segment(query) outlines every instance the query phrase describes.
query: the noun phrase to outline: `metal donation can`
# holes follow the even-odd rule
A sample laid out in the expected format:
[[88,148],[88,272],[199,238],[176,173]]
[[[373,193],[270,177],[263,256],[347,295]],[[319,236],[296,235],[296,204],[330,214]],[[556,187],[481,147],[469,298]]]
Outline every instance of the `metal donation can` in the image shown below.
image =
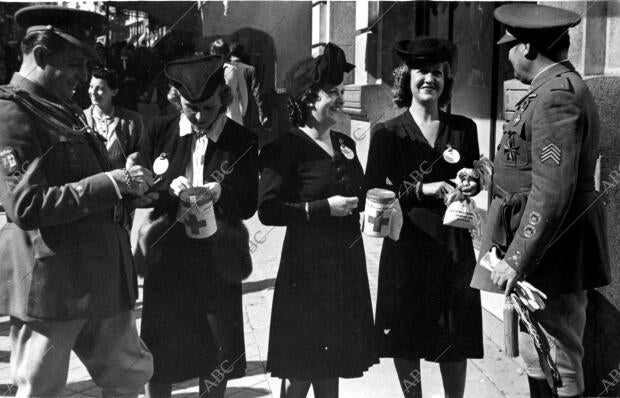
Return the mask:
[[190,238],[197,239],[203,239],[212,236],[217,230],[212,197],[211,193],[207,187],[192,187],[181,192],[179,196],[180,200],[179,218],[181,219],[185,226],[186,235]]
[[390,230],[392,206],[395,199],[395,192],[383,189],[375,188],[367,191],[363,223],[363,231],[366,235],[374,237],[384,237],[388,236]]

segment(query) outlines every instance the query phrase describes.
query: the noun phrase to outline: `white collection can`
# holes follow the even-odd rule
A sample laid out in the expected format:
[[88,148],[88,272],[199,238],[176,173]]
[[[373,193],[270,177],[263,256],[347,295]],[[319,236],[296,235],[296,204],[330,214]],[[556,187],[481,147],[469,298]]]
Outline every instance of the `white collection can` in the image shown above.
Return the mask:
[[391,216],[392,208],[395,198],[395,193],[388,190],[377,188],[367,191],[365,208],[364,212],[363,233],[372,237],[385,237],[389,235],[391,224]]
[[189,238],[198,239],[204,239],[213,235],[217,230],[217,226],[215,218],[212,196],[208,188],[204,187],[192,187],[180,193],[180,210],[179,218],[184,222],[186,234]]

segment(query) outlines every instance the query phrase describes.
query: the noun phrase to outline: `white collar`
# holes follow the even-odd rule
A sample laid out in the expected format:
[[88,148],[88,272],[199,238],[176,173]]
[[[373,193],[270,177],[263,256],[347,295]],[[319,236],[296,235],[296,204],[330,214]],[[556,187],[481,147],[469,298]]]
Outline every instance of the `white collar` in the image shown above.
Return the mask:
[[556,65],[558,65],[567,61],[568,61],[568,58],[561,61],[553,63],[549,65],[548,65],[538,72],[534,78],[532,79],[531,84],[535,81],[537,77],[541,75],[542,73]]
[[114,107],[112,108],[112,112],[109,114],[104,114],[99,107],[98,107],[94,105],[92,107],[92,117],[98,120],[107,120],[112,119],[115,117],[116,111],[115,113],[116,108]]
[[[207,130],[205,135],[213,142],[217,142],[222,132],[227,119],[225,113],[221,113]],[[182,137],[194,133],[193,127],[191,123],[183,113],[181,113],[179,124],[179,136]]]

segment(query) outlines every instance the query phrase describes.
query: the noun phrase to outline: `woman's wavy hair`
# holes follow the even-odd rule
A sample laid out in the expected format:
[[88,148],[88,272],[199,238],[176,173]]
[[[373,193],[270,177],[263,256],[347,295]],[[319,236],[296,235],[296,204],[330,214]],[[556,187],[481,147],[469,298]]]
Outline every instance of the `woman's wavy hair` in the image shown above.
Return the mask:
[[[179,90],[175,86],[171,86],[167,94],[167,99],[178,111],[182,111],[181,98],[182,96]],[[227,107],[233,102],[233,96],[230,87],[224,84],[220,84],[220,98],[224,112],[225,112]]]
[[[405,63],[403,63],[393,71],[393,81],[394,81],[392,89],[393,99],[393,103],[400,108],[406,107],[407,108],[411,106],[413,97],[410,85],[411,75],[411,68]],[[439,107],[445,107],[450,103],[452,95],[452,90],[454,83],[454,78],[449,62],[443,62],[444,82],[443,90],[438,100]]]
[[317,85],[313,85],[305,90],[299,95],[295,97],[288,97],[287,109],[290,123],[296,127],[302,127],[306,125],[308,113],[308,107],[319,99],[318,93],[321,88]]
[[321,86],[314,82],[315,77],[314,75],[316,61],[313,57],[308,57],[295,63],[286,74],[286,84],[289,95],[287,109],[290,123],[296,127],[302,127],[306,125],[308,118],[308,107],[320,99],[318,93],[321,89]]

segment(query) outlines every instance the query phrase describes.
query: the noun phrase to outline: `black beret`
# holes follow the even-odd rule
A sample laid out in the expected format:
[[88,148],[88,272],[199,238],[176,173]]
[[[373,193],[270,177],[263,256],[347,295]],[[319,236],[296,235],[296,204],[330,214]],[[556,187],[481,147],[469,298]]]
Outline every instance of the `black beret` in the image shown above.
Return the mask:
[[324,47],[323,53],[317,57],[300,61],[294,65],[287,74],[286,84],[287,90],[292,97],[297,97],[313,84],[320,86],[337,86],[343,81],[344,75],[354,69],[355,65],[348,63],[343,50],[333,43],[327,43]]
[[456,46],[448,40],[439,38],[430,38],[426,37],[412,40],[403,40],[396,43],[395,47],[395,51],[399,56],[409,67],[413,67],[441,62],[448,62],[453,65],[457,50]]
[[107,19],[102,15],[93,12],[51,5],[36,5],[23,8],[17,11],[15,15],[15,20],[18,26],[26,30],[26,34],[34,32],[48,31],[57,35],[75,46],[86,53],[90,58],[98,58],[97,54],[93,47],[97,37],[105,33],[107,25]]
[[494,14],[495,18],[506,25],[506,34],[499,40],[497,44],[507,43],[513,41],[522,40],[539,44],[551,44],[557,40],[562,35],[567,33],[568,28],[575,26],[580,22],[581,18],[577,13],[567,10],[559,8],[529,3],[525,4],[509,4],[503,5],[495,9]]
[[224,63],[220,56],[204,55],[188,57],[169,62],[164,69],[164,73],[171,82],[174,87],[178,89],[183,98],[190,102],[196,103],[201,102],[211,97],[216,91],[219,86],[225,84],[224,75]]

